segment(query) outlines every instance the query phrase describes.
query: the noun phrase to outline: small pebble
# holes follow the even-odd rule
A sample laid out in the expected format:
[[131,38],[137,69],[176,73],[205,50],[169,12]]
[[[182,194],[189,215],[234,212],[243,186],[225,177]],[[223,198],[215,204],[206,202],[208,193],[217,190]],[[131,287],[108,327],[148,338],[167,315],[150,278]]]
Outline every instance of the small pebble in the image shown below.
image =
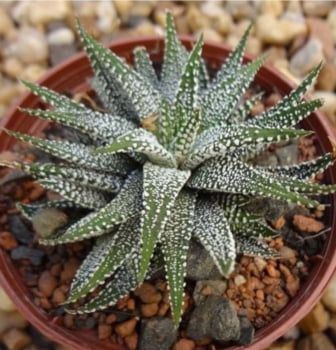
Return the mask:
[[53,293],[58,284],[58,282],[56,278],[52,275],[51,275],[50,271],[45,270],[41,275],[38,281],[38,287],[41,292],[45,297],[49,297],[52,296]]
[[137,323],[137,319],[133,318],[129,320],[121,323],[116,326],[115,328],[115,332],[122,337],[124,337],[130,335],[134,332],[135,327]]

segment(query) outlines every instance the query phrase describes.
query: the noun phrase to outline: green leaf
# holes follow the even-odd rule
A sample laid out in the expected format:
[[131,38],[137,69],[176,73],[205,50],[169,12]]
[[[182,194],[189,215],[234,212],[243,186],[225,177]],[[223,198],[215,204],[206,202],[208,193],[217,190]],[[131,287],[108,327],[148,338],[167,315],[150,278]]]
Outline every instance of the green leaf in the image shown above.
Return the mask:
[[114,115],[118,116],[123,119],[136,124],[137,126],[139,123],[139,118],[130,98],[127,93],[124,89],[122,84],[118,82],[116,78],[112,75],[104,72],[103,68],[96,67],[96,74],[94,78],[90,79],[90,84],[95,92],[97,97],[101,102],[105,109]]
[[62,199],[63,200],[51,201],[39,204],[33,204],[17,203],[16,206],[21,212],[24,217],[28,219],[32,219],[32,217],[41,211],[48,208],[66,209],[71,208],[82,208],[83,206],[68,200]]
[[241,148],[251,145],[257,146],[263,144],[269,144],[282,141],[287,141],[297,137],[310,135],[311,131],[292,129],[271,129],[249,128],[245,128],[241,126],[233,126],[225,129],[216,127],[210,128],[199,135],[189,156],[185,163],[184,167],[191,169],[195,168],[207,159],[221,155],[225,155],[240,148]]
[[218,71],[215,78],[214,83],[215,84],[222,81],[231,75],[235,75],[237,71],[241,66],[246,45],[246,43],[252,27],[252,23],[251,23],[246,30],[243,35],[235,49],[233,50],[227,58],[224,63]]
[[141,217],[142,245],[141,253],[140,268],[138,276],[139,283],[143,281],[151,259],[153,254],[154,249],[163,232],[176,198],[184,185],[190,176],[190,171],[183,171],[175,169],[163,168],[150,163],[146,162],[144,166],[143,191],[143,211]]
[[120,58],[107,48],[103,47],[86,32],[78,21],[77,26],[84,47],[89,57],[92,66],[98,78],[103,81],[106,86],[109,82],[109,76],[112,76],[118,83],[122,84],[123,89],[127,92],[128,96],[131,101],[140,121],[158,112],[160,101],[160,95],[151,85],[148,81],[143,78],[140,74],[136,72]]
[[322,102],[319,100],[313,100],[297,103],[274,110],[269,110],[263,113],[258,116],[253,118],[246,122],[247,126],[255,127],[268,128],[278,128],[280,129],[288,127],[293,126],[308,116],[314,111],[322,106]]
[[134,55],[135,63],[134,61],[136,71],[142,76],[145,77],[156,90],[159,90],[159,81],[149,55],[145,47],[136,47],[134,51],[133,50]]
[[56,92],[45,87],[26,81],[21,82],[34,94],[39,97],[45,102],[49,104],[53,107],[61,110],[65,110],[73,112],[85,112],[86,108],[83,104],[72,101],[71,99],[62,94]]
[[214,260],[219,270],[224,277],[228,277],[234,268],[236,255],[235,248],[235,243],[233,235],[231,231],[229,223],[225,216],[223,211],[216,202],[201,198],[197,203],[195,212],[194,233],[197,238],[208,251]]
[[178,133],[171,143],[171,147],[177,160],[178,164],[183,164],[185,161],[195,141],[197,134],[198,129],[200,125],[201,115],[201,110],[197,109],[193,111],[188,120],[183,121],[182,125],[181,125]]
[[[200,36],[189,56],[178,83],[178,86],[175,98],[174,99],[174,107],[176,110],[176,117],[181,121],[185,120],[183,118],[187,119],[197,106],[198,101],[197,101],[199,86],[199,77],[201,56],[201,52],[203,44],[203,38],[204,37]],[[185,118],[184,115],[180,115],[180,109],[188,115]],[[179,131],[179,125],[176,125],[177,131]]]
[[289,177],[301,180],[304,180],[312,178],[316,175],[322,172],[330,166],[335,162],[335,157],[332,153],[328,153],[313,160],[289,166],[265,167],[257,167],[257,170],[263,172],[277,176]]
[[280,235],[280,232],[273,229],[271,227],[264,223],[260,222],[244,222],[246,223],[239,224],[232,226],[231,227],[235,235],[241,235],[245,237],[250,237],[250,236],[258,238],[262,237],[264,238],[275,237]]
[[84,207],[92,209],[99,209],[105,206],[108,202],[108,198],[104,192],[85,186],[69,181],[57,178],[50,178],[46,179],[41,179],[37,181],[40,185],[56,192],[66,199]]
[[255,106],[257,102],[261,100],[263,93],[259,93],[246,100],[235,109],[232,113],[228,121],[229,126],[230,125],[239,124],[243,123],[253,107]]
[[179,80],[184,67],[187,61],[188,54],[186,50],[179,40],[178,40],[173,17],[171,13],[167,12],[166,19],[166,34],[164,50],[164,56],[162,68],[161,73],[161,90],[169,100],[173,100],[175,96]]
[[170,216],[167,222],[162,240],[162,247],[165,263],[165,268],[168,282],[171,308],[174,322],[177,328],[181,318],[183,304],[184,288],[185,283],[184,279],[186,275],[186,260],[190,241],[193,230],[194,210],[195,208],[196,194],[190,193],[186,191],[181,191],[176,200]]
[[302,98],[318,75],[322,65],[321,64],[314,68],[295,90],[285,97],[270,109],[257,117],[250,120],[248,124],[252,126],[285,128],[296,124],[314,110],[322,105],[320,100],[316,100],[300,103],[300,99]]
[[22,111],[34,116],[53,121],[72,127],[88,135],[94,139],[110,139],[119,136],[136,128],[136,124],[121,117],[88,109],[77,111],[64,109],[60,110],[45,110],[21,108]]
[[68,312],[81,314],[84,313],[89,313],[105,309],[110,306],[114,305],[119,299],[127,295],[130,291],[135,289],[138,285],[136,276],[137,276],[139,256],[139,251],[135,249],[139,247],[135,247],[128,259],[125,260],[125,261],[114,275],[112,280],[107,283],[102,290],[98,295],[83,306],[75,309],[68,310]]
[[74,168],[66,166],[57,165],[53,163],[43,163],[5,162],[0,162],[0,166],[7,166],[12,168],[19,169],[29,174],[35,178],[41,179],[55,178],[60,178],[86,186],[105,191],[115,193],[119,191],[123,180],[117,176],[101,172],[79,168]]
[[102,147],[96,149],[94,154],[111,154],[119,152],[135,152],[140,153],[146,155],[151,162],[164,166],[169,167],[176,167],[176,162],[174,156],[163,147],[159,143],[156,137],[151,133],[143,129],[137,129],[133,131],[117,138],[112,143]]
[[163,146],[163,147],[168,148],[170,143],[173,138],[174,132],[175,132],[174,127],[174,123],[172,111],[166,98],[162,98],[160,107],[160,111],[159,115],[158,122],[157,136],[159,141]]
[[208,160],[194,172],[189,180],[187,185],[194,189],[233,193],[239,193],[244,195],[261,196],[283,200],[312,208],[320,206],[320,203],[309,198],[291,191],[280,184],[277,181],[265,176],[250,166],[238,160],[231,157],[221,157],[219,158],[213,158]]
[[204,114],[203,119],[203,127],[208,128],[214,126],[224,127],[230,123],[230,117],[242,96],[253,80],[257,72],[265,61],[263,56],[243,67],[234,75],[228,75],[225,79],[214,85],[203,95],[200,103]]
[[73,242],[83,240],[88,238],[100,236],[113,229],[118,225],[127,221],[131,218],[139,214],[141,210],[142,178],[140,171],[134,171],[126,180],[120,191],[112,201],[102,209],[96,212],[91,213],[78,221],[69,228],[62,236],[54,238],[52,236],[40,241],[42,244],[49,245],[53,245]]
[[237,235],[235,238],[237,252],[240,254],[251,256],[259,256],[265,258],[279,258],[281,257],[279,252],[271,248],[260,240],[254,237],[245,237]]
[[121,155],[98,156],[91,155],[92,149],[84,145],[71,142],[65,140],[59,141],[51,140],[47,140],[31,136],[8,130],[3,130],[8,134],[16,138],[42,150],[56,157],[75,165],[100,171],[104,171],[120,175],[127,175],[130,170],[134,169],[135,164],[129,157]]
[[134,246],[139,246],[140,244],[139,217],[130,220],[120,225],[116,232],[109,233],[99,238],[91,251],[87,256],[78,270],[72,282],[69,295],[67,299],[66,303],[74,302],[85,296],[94,290],[100,285],[118,269],[124,261],[130,257]]
[[197,107],[198,102],[197,98],[199,87],[199,78],[200,66],[201,52],[203,40],[202,35],[195,45],[189,56],[188,60],[182,74],[178,87],[172,110],[173,114],[175,129],[174,135],[176,135],[169,148],[172,150],[179,162],[182,162],[189,151],[196,137],[200,120],[200,113]]

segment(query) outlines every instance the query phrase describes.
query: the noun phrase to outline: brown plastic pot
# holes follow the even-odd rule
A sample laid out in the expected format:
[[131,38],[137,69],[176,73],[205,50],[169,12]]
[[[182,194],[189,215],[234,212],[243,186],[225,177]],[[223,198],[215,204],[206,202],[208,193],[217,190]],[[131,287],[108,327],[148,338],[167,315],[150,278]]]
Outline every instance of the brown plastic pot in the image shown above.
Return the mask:
[[[262,350],[292,327],[308,313],[321,296],[334,272],[336,265],[336,237],[335,218],[329,214],[329,223],[332,229],[325,244],[323,252],[323,258],[314,265],[308,279],[303,285],[295,298],[266,326],[256,332],[255,339],[251,345],[245,346],[231,347],[230,350]],[[57,319],[52,319],[41,309],[34,304],[32,297],[20,278],[18,273],[7,253],[0,249],[0,283],[23,315],[37,328],[49,338],[65,346],[75,350],[124,350],[122,346],[114,344],[106,340],[102,341],[98,339],[92,331],[75,331],[66,329],[57,323]],[[80,53],[51,70],[41,79],[40,83],[54,90],[61,92],[71,92],[88,91],[87,79],[93,74],[84,53]],[[30,134],[36,134],[46,126],[47,122],[26,115],[18,110],[18,106],[22,107],[35,108],[40,103],[38,98],[27,92],[14,103],[0,123],[1,127]],[[147,48],[153,60],[158,62],[162,61],[163,51],[163,38],[148,37],[146,38],[115,41],[109,46],[114,52],[125,58],[128,62],[132,62],[132,52],[135,46],[143,46]],[[302,126],[316,133],[318,140],[318,146],[323,153],[331,150],[328,135],[336,139],[336,134],[322,114],[315,112],[303,122]],[[257,75],[256,82],[267,91],[275,87],[280,93],[287,94],[294,88],[294,84],[270,67],[265,65]],[[203,54],[209,65],[214,68],[218,67],[231,51],[223,45],[211,43],[205,43]],[[1,132],[0,137],[0,151],[9,150],[17,141]],[[336,183],[335,168],[327,170],[326,175],[328,183]],[[335,213],[335,196],[330,196],[331,208],[329,213]],[[187,48],[191,47],[192,39],[188,37],[182,37],[183,41]],[[251,60],[247,56],[246,61]]]

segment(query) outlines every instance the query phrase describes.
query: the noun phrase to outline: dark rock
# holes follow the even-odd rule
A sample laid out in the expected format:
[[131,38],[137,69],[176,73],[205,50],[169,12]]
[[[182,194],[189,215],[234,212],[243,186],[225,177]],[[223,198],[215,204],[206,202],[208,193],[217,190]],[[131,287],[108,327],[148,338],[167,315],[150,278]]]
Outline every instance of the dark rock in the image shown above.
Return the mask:
[[[198,280],[196,284],[193,294],[193,298],[196,305],[198,305],[208,296],[205,294],[210,293],[207,295],[214,295],[221,296],[225,291],[227,287],[227,282],[223,280]],[[204,293],[205,288],[206,289],[207,289],[206,293]]]
[[93,329],[96,325],[97,322],[96,321],[93,317],[88,317],[85,322],[85,328],[88,329]]
[[235,309],[232,303],[229,299],[225,299],[218,296],[210,295],[200,305],[195,308],[191,316],[186,332],[187,336],[197,341],[205,337],[209,337],[218,341],[235,341],[239,339],[240,335],[240,323]]
[[19,246],[11,251],[11,258],[14,260],[26,259],[30,261],[34,266],[38,266],[42,264],[45,253],[42,251],[24,246]]
[[53,347],[53,342],[48,339],[43,335],[35,328],[31,326],[28,327],[28,332],[32,338],[34,343],[39,349],[44,348],[49,349]]
[[42,210],[32,217],[32,224],[35,231],[39,236],[44,238],[49,236],[56,232],[59,229],[65,226],[68,222],[68,218],[66,214],[60,210],[55,208],[49,208]]
[[147,320],[143,320],[141,324],[139,347],[139,350],[168,350],[172,346],[176,339],[176,331],[172,320],[168,318],[156,317]]
[[49,45],[49,57],[51,66],[54,66],[75,54],[77,52],[77,48],[75,44],[62,44],[60,45]]
[[27,244],[31,243],[34,234],[33,233],[27,226],[19,215],[12,215],[8,217],[8,222],[9,228],[11,232],[20,243]]
[[204,280],[208,279],[214,280],[219,279],[222,277],[209,253],[199,244],[193,241],[191,242],[187,258],[187,278],[193,280]]
[[240,318],[239,316],[240,326],[240,336],[238,342],[238,343],[242,345],[246,345],[251,344],[254,338],[255,329],[254,328],[252,324],[248,319],[248,318],[241,316]]
[[275,151],[277,157],[280,165],[284,166],[285,165],[292,165],[297,163],[299,155],[299,151],[297,143],[293,143],[279,148],[278,147]]

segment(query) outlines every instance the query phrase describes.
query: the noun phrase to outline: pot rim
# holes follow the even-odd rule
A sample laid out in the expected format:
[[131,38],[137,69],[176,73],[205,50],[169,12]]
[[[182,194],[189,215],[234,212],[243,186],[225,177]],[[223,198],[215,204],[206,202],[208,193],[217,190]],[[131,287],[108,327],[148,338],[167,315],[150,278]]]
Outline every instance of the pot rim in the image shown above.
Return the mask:
[[[336,232],[335,221],[331,216],[330,221],[332,230],[324,248],[324,257],[318,265],[313,268],[311,275],[301,287],[298,293],[278,315],[267,325],[256,331],[254,342],[246,346],[233,346],[226,350],[262,350],[292,327],[308,313],[319,299],[331,278],[336,267]],[[100,350],[120,350],[125,348],[107,341],[92,340],[92,332],[84,331],[73,331],[59,325],[57,318],[51,319],[44,311],[34,304],[32,298],[27,294],[28,290],[23,284],[21,280],[17,281],[14,265],[6,252],[0,249],[0,283],[11,298],[18,309],[32,324],[54,341],[74,349],[83,350],[96,349],[98,345]],[[68,75],[76,76],[77,72],[81,74],[81,68],[83,64],[88,66],[86,72],[91,72],[85,52],[80,52],[51,69],[40,79],[39,83],[47,86],[51,85],[56,91],[68,79]],[[151,36],[146,37],[114,40],[109,46],[113,51],[131,61],[133,48],[140,45],[156,50],[163,47],[163,37]],[[286,95],[297,85],[268,64],[264,64],[257,76],[264,84],[275,85]],[[311,128],[317,129],[319,143],[324,152],[331,147],[325,137],[329,135],[336,140],[336,132],[330,125],[328,120],[319,112],[314,112],[306,124]],[[18,120],[11,120],[18,112],[16,107],[38,102],[38,98],[27,92],[14,101],[0,122],[0,127],[4,127],[12,121],[11,128],[19,127],[22,122]],[[223,44],[205,41],[203,55],[208,59],[215,59],[218,63],[226,58],[231,49]],[[42,129],[48,122],[42,121],[30,122],[26,126],[26,132],[34,133]],[[179,36],[189,49],[194,41],[194,37],[186,36]],[[325,172],[332,183],[336,183],[335,165],[333,170],[329,169]],[[3,142],[1,150],[7,149],[11,144],[8,138]],[[335,208],[336,195],[331,196],[332,208]],[[244,61],[252,61],[252,56],[244,54]],[[5,137],[1,130],[1,140]],[[59,76],[56,85],[54,78]],[[154,50],[151,54],[156,55]]]

